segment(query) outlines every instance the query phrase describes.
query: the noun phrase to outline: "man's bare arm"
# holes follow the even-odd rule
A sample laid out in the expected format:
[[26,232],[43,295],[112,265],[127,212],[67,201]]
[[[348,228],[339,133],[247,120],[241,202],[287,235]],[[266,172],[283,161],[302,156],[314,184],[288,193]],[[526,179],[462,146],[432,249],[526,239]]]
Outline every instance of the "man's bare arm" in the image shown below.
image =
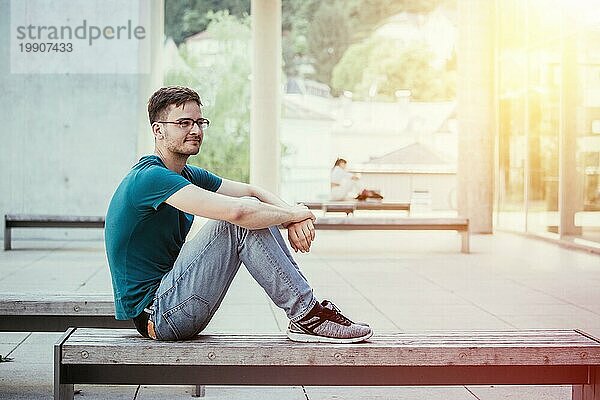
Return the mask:
[[[244,183],[223,179],[221,185],[216,192],[227,196],[240,197],[247,196],[254,197],[265,203],[284,208],[290,208],[291,206],[274,194],[262,188]],[[294,251],[306,252],[310,251],[311,242],[315,239],[315,231],[312,219],[292,223],[282,223],[288,230],[288,239]]]
[[266,190],[256,186],[240,182],[223,179],[221,185],[217,191],[217,193],[222,194],[227,196],[238,197],[248,196],[257,198],[261,201],[265,203],[277,206],[282,208],[291,207],[290,205],[274,194]]
[[286,224],[303,221],[307,219],[315,219],[314,215],[304,206],[281,207],[248,199],[238,198],[208,191],[191,184],[179,190],[167,199],[166,203],[182,211],[195,215],[217,220],[224,220],[249,229],[260,229],[281,224]]

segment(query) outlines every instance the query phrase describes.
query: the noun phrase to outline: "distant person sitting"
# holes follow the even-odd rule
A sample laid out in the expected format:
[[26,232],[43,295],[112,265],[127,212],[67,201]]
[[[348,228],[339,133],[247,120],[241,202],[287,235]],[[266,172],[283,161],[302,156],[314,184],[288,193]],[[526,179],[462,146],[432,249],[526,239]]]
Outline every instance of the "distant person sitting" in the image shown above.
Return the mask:
[[338,158],[335,163],[331,171],[330,180],[331,190],[330,199],[336,201],[349,200],[355,197],[357,192],[356,186],[356,182],[359,178],[356,174],[352,174],[346,170],[347,163],[346,159]]
[[378,190],[363,189],[359,191],[357,188],[357,181],[360,179],[358,175],[351,173],[346,170],[347,163],[346,159],[338,158],[335,163],[331,171],[331,175],[330,179],[331,189],[330,199],[334,201],[352,200],[353,199],[361,201],[367,200],[367,199],[381,201],[383,197]]

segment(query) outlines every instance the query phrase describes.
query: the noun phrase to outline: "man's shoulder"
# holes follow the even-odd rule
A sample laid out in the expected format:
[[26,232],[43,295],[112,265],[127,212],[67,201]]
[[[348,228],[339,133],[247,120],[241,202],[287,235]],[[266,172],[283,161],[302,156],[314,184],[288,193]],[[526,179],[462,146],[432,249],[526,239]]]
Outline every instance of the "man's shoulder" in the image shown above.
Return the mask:
[[137,181],[152,180],[167,176],[175,176],[179,175],[168,169],[157,156],[146,156],[141,158],[137,164],[129,171],[130,178],[133,182]]
[[191,172],[200,172],[205,173],[203,172],[208,172],[207,170],[199,166],[198,166],[191,164],[186,164],[184,168]]
[[214,175],[207,170],[201,167],[194,165],[190,164],[186,164],[183,171],[182,170],[182,175],[196,184],[200,184],[200,183]]
[[147,155],[140,158],[138,162],[133,166],[131,171],[140,171],[158,169],[167,169],[162,162],[158,156],[152,155]]
[[189,164],[186,165],[182,174],[186,179],[189,179],[191,183],[202,188],[212,191],[216,191],[220,186],[222,182],[222,178],[219,176],[201,167]]
[[175,187],[180,188],[186,184],[189,184],[189,180],[174,172],[165,167],[158,157],[145,156],[138,161],[124,178],[116,192],[120,194],[121,199],[126,198],[130,204],[137,205],[171,190]]

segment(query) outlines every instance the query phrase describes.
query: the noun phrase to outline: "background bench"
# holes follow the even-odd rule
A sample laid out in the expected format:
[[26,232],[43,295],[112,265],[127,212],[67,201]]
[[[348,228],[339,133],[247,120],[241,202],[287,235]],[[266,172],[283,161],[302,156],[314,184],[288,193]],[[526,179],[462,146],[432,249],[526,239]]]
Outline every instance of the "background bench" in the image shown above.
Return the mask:
[[315,209],[322,210],[325,212],[343,212],[347,214],[351,214],[358,210],[370,210],[393,211],[410,211],[410,203],[392,202],[362,201],[348,201],[346,202],[310,202],[302,203],[310,209]]
[[456,230],[461,236],[461,251],[464,253],[469,253],[469,222],[467,218],[429,218],[375,217],[318,217],[314,224],[316,229],[329,230]]
[[41,332],[63,332],[70,327],[132,328],[134,324],[130,321],[115,320],[113,296],[97,295],[49,295],[45,296],[39,295],[0,295],[0,331]]
[[14,228],[104,228],[105,220],[104,216],[69,216],[47,215],[11,214],[5,215],[4,236],[4,250],[11,250],[11,230]]
[[600,341],[582,332],[571,330],[536,330],[493,332],[426,332],[374,336],[369,342],[349,345],[297,343],[289,341],[284,335],[209,335],[182,342],[160,342],[141,338],[134,330],[69,329],[57,343],[54,351],[55,399],[73,399],[73,384],[109,384],[180,385],[201,383],[207,385],[280,385],[379,386],[484,385],[573,385],[573,398],[577,400],[600,400]]
[[[64,332],[71,327],[108,328],[133,328],[133,322],[129,320],[116,320],[115,315],[113,295],[73,295],[47,295],[43,296],[37,295],[0,295],[0,331],[17,332]],[[196,397],[204,396],[205,391],[203,386],[195,385],[193,390]]]

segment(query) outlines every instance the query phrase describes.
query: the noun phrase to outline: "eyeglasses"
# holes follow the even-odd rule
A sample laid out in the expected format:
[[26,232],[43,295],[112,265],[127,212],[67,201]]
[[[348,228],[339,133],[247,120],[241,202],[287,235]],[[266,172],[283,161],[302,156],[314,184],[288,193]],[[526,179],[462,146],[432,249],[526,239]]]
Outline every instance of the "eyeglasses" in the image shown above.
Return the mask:
[[194,124],[197,124],[200,130],[205,130],[209,127],[210,121],[204,118],[200,118],[196,120],[189,118],[183,118],[176,121],[154,121],[157,123],[164,123],[177,124],[182,130],[189,131],[191,130]]

